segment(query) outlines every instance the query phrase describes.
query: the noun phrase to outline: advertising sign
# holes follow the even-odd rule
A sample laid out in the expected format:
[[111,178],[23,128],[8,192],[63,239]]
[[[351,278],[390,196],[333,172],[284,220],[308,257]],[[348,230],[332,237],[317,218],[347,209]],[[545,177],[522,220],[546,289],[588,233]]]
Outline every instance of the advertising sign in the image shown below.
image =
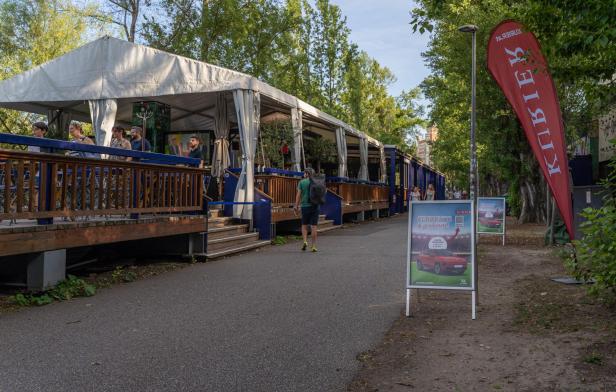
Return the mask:
[[479,197],[477,204],[477,233],[486,234],[491,234],[504,235],[505,231],[505,213],[506,209],[505,198],[501,198]]
[[474,235],[474,214],[472,201],[445,200],[447,201],[418,201],[411,203],[411,210],[409,214],[409,226],[407,260],[407,289],[414,288],[448,289],[459,290],[475,290]]

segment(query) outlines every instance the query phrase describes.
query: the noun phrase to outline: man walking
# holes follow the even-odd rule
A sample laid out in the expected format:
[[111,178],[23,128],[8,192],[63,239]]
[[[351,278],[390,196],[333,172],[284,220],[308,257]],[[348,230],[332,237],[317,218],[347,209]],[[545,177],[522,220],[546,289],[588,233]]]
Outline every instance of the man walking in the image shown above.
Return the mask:
[[304,171],[304,178],[299,182],[296,195],[295,206],[294,208],[297,213],[301,204],[301,228],[303,239],[302,251],[306,250],[308,246],[307,238],[308,236],[308,227],[310,225],[312,241],[312,252],[317,252],[316,244],[317,240],[317,226],[319,218],[319,204],[311,201],[310,189],[315,173],[312,168],[306,168]]

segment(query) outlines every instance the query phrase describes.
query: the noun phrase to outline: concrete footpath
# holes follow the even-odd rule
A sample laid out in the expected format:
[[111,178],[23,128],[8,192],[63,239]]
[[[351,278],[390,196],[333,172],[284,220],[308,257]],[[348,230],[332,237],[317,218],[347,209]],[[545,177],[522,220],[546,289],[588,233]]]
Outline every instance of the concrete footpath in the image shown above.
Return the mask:
[[351,226],[325,234],[320,238],[319,253],[300,252],[298,242],[208,263],[194,265],[148,279],[101,290],[94,297],[78,299],[0,316],[0,392],[27,391],[343,391],[359,367],[357,355],[379,343],[404,306],[406,215],[371,223]]

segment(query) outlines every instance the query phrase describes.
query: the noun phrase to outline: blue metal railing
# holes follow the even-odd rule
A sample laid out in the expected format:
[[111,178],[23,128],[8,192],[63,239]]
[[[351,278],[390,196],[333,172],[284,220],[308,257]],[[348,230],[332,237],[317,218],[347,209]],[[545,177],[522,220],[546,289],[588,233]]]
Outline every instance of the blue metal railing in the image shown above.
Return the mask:
[[140,163],[146,163],[170,165],[184,165],[194,167],[198,167],[200,163],[200,159],[181,157],[157,153],[145,152],[108,147],[85,144],[52,139],[39,138],[28,136],[0,133],[0,143],[19,145],[33,146],[58,150],[71,151],[94,154],[104,154],[114,156],[130,157],[139,160]]

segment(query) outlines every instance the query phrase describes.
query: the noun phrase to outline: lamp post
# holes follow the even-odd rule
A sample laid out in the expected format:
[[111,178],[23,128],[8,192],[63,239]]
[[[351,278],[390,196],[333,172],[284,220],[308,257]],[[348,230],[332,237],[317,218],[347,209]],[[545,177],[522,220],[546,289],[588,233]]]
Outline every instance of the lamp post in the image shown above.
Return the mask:
[[471,199],[476,205],[476,199],[478,195],[477,182],[477,167],[476,144],[475,132],[476,126],[476,34],[478,27],[474,25],[465,25],[458,28],[459,31],[463,33],[472,33],[472,70],[471,83],[472,87],[471,96],[471,119],[470,142],[470,195]]
[[[478,195],[477,182],[477,165],[475,132],[476,122],[476,33],[479,28],[475,25],[465,25],[458,28],[461,33],[472,33],[472,70],[471,83],[472,87],[471,96],[471,119],[470,142],[470,195],[473,205],[474,215],[471,219],[475,220],[477,212],[477,199]],[[478,270],[477,265],[475,262],[474,275],[475,289],[472,293],[473,298],[472,300],[473,314],[472,318],[475,319],[475,309],[478,302]],[[472,245],[473,249],[473,253],[476,258],[477,242],[476,223],[472,225],[475,229],[473,234],[475,238]]]

